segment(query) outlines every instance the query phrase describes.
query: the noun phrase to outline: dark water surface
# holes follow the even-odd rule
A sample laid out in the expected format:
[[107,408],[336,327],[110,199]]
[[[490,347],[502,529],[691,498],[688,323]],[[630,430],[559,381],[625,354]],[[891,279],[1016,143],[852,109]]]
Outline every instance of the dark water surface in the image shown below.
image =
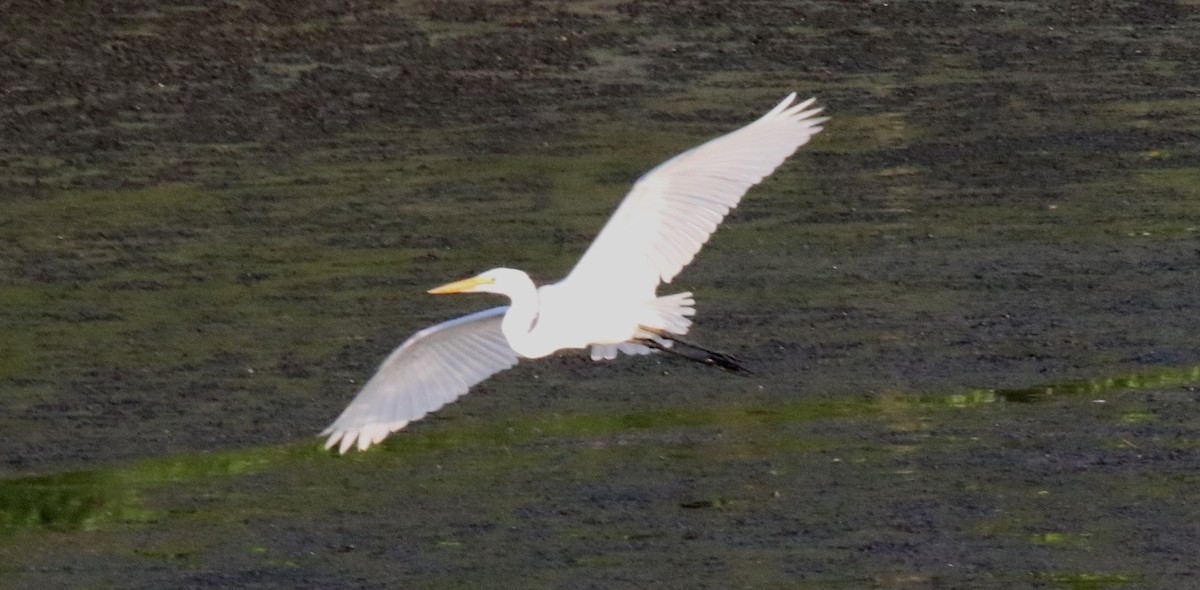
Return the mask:
[[[1200,585],[1200,351],[1200,6],[1194,2],[459,2],[149,3],[123,0],[98,4],[9,3],[0,30],[0,328],[0,588],[710,587],[715,588],[1190,588]],[[517,266],[546,281],[565,274],[636,176],[670,155],[752,120],[792,90],[818,97],[834,118],[808,146],[753,192],[669,291],[694,290],[700,312],[691,338],[746,359],[755,375],[745,379],[657,358],[595,364],[574,353],[520,366],[368,453],[328,455],[313,435],[333,419],[385,353],[419,327],[495,303],[483,297],[429,298],[424,289],[498,265]]]

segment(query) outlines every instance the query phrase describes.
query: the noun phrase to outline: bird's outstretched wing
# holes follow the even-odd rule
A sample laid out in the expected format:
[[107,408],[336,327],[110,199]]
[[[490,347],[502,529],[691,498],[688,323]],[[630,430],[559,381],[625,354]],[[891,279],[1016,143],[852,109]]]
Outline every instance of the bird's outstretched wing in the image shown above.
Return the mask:
[[501,330],[501,323],[508,306],[500,306],[445,322],[419,331],[391,353],[346,409],[321,435],[329,435],[325,447],[330,448],[340,443],[339,452],[344,453],[356,444],[360,451],[381,441],[388,435],[465,394],[473,386],[494,374],[514,366],[519,358],[511,348]]
[[641,177],[562,284],[612,289],[615,285],[652,295],[660,281],[670,282],[692,259],[726,215],[737,204],[748,189],[770,174],[788,157],[820,130],[827,118],[814,116],[823,109],[811,107],[815,98],[794,105],[796,94],[792,93],[767,114],[746,126],[680,154],[656,167]]

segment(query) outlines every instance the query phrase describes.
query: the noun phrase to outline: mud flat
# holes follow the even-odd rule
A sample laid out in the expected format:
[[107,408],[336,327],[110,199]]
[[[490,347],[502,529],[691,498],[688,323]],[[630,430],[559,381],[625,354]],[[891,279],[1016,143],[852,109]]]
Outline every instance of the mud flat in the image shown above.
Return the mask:
[[[10,2],[0,54],[0,228],[0,585],[7,587],[415,587],[1184,588],[1196,585],[1200,404],[1200,142],[1200,7],[1184,1],[1031,3],[389,2],[228,4],[118,2],[45,10],[41,2]],[[671,154],[750,120],[791,90],[818,96],[835,118],[811,144],[752,194],[673,287],[696,292],[700,311],[693,338],[747,359],[756,374],[743,379],[655,358],[596,365],[575,354],[520,366],[369,453],[332,457],[311,437],[333,418],[387,351],[418,327],[489,304],[479,298],[429,299],[424,288],[503,263],[548,280],[565,274],[636,176]]]

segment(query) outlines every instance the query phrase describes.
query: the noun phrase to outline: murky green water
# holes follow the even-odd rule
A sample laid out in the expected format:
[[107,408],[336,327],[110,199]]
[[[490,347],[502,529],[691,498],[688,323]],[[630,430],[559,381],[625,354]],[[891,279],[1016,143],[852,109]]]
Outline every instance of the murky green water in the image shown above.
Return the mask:
[[[528,579],[553,585],[647,583],[664,579],[704,586],[714,576],[770,586],[837,563],[843,570],[809,580],[813,588],[976,583],[1090,588],[1163,583],[1148,567],[1153,555],[1115,557],[1110,548],[1145,542],[1146,526],[1167,526],[1155,534],[1180,534],[1194,512],[1189,493],[1198,482],[1195,470],[1166,467],[1161,457],[1195,452],[1194,424],[1162,413],[1179,402],[1171,389],[1196,380],[1200,367],[1084,383],[1050,384],[1023,391],[977,391],[949,394],[901,394],[773,404],[667,408],[626,414],[485,416],[433,421],[386,445],[384,451],[333,458],[312,441],[213,453],[185,454],[84,471],[8,479],[0,484],[0,528],[9,578],[17,582],[98,580],[102,584],[161,579],[220,585],[232,580],[349,580],[372,571],[368,586],[399,579],[441,580],[437,572],[454,571],[454,585],[488,585],[497,579]],[[945,559],[935,570],[873,557],[900,554],[914,560]]]
[[[411,587],[1189,588],[1195,578],[1198,467],[1200,209],[1196,38],[1200,7],[1191,2],[1031,3],[389,3],[271,8],[263,5],[66,8],[49,21],[35,4],[7,10],[12,43],[2,67],[11,108],[0,116],[0,229],[0,585],[6,588]],[[547,281],[565,273],[636,176],[667,156],[750,120],[791,90],[819,96],[834,118],[823,133],[748,198],[676,284],[697,294],[700,314],[692,338],[748,360],[755,374],[745,379],[657,358],[598,364],[570,355],[520,366],[370,452],[333,457],[312,436],[331,420],[390,348],[421,326],[492,303],[482,298],[427,298],[425,288],[496,265],[517,266]]]

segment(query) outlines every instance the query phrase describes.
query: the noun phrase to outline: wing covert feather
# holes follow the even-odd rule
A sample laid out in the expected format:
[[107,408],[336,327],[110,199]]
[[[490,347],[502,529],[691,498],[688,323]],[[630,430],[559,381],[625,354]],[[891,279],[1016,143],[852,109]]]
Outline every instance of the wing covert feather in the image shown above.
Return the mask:
[[811,108],[814,98],[794,105],[796,94],[792,93],[764,116],[746,126],[677,155],[648,172],[639,179],[564,282],[613,288],[618,285],[652,294],[660,281],[669,283],[694,257],[729,211],[737,205],[747,190],[773,172],[782,162],[823,128],[819,125],[828,119],[815,116],[823,109]]
[[328,435],[326,449],[339,444],[339,452],[344,453],[355,445],[361,450],[381,441],[390,433],[399,429],[467,393],[469,388],[494,374],[512,367],[518,362],[518,356],[511,348],[501,330],[501,323],[508,306],[500,306],[444,322],[419,331],[392,352],[343,412],[321,435]]

